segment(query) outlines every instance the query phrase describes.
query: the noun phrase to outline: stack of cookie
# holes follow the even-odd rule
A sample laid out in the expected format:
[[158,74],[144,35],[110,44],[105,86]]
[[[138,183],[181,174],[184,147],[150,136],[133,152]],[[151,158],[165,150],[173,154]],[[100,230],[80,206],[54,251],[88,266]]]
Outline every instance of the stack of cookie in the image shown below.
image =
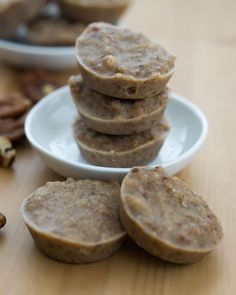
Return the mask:
[[150,40],[141,34],[105,23],[94,23],[89,25],[78,39],[76,44],[77,58],[82,76],[71,77],[69,83],[75,104],[79,113],[79,117],[74,125],[74,136],[82,154],[86,160],[94,165],[116,167],[128,167],[145,165],[156,157],[168,133],[169,127],[163,114],[167,105],[169,97],[169,92],[166,85],[175,70],[175,57],[160,45],[153,44]]

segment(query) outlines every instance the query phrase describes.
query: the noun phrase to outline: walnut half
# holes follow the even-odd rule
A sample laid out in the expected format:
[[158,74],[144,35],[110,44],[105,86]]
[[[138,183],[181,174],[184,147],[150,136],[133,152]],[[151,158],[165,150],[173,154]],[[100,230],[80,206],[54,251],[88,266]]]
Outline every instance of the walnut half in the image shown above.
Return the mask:
[[4,227],[6,223],[6,218],[0,211],[0,228]]
[[0,136],[0,166],[5,167],[10,167],[12,164],[15,158],[16,152],[8,138],[4,137],[5,136]]

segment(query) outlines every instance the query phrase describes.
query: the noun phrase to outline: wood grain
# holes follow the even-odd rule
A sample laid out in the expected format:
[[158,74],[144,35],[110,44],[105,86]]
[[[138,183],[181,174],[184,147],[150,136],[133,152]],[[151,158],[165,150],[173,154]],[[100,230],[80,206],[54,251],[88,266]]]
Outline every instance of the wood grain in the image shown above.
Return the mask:
[[[216,250],[194,265],[180,266],[164,262],[149,255],[129,241],[117,254],[101,262],[87,265],[68,265],[51,260],[38,251],[24,225],[19,210],[22,200],[32,191],[47,181],[62,178],[48,169],[26,142],[17,147],[17,159],[12,169],[0,169],[0,210],[8,217],[7,225],[0,232],[0,294],[7,295],[62,295],[70,294],[139,295],[143,294],[152,295],[156,294],[171,295],[177,294],[208,295],[236,294],[236,216],[235,188],[236,178],[236,139],[235,134],[236,118],[235,114],[236,104],[235,94],[236,90],[236,35],[235,18],[236,4],[235,0],[202,0],[198,1],[168,0],[134,0],[133,5],[124,17],[125,24],[136,30],[140,30],[156,41],[164,44],[177,55],[178,69],[170,84],[174,91],[187,97],[199,105],[207,115],[209,122],[209,135],[206,142],[192,162],[180,175],[198,191],[200,192],[218,215],[224,228],[225,234],[223,242]],[[0,91],[18,88],[18,70],[0,66]],[[66,81],[68,75],[64,73],[64,77]]]

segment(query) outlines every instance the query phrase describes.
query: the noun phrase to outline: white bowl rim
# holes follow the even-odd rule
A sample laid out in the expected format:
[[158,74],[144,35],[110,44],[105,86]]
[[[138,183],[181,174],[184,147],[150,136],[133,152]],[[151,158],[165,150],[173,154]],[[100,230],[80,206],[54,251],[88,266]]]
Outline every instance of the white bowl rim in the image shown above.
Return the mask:
[[40,46],[23,44],[11,41],[0,39],[0,50],[6,50],[17,53],[22,53],[24,54],[41,56],[44,55],[49,56],[47,55],[60,56],[69,55],[74,54],[75,48],[75,46],[63,46],[59,47],[55,46],[56,47],[48,46]]
[[[123,168],[103,167],[79,162],[75,162],[67,159],[66,160],[59,157],[40,145],[31,133],[31,123],[34,117],[38,110],[42,108],[48,101],[57,96],[65,92],[69,92],[69,86],[64,86],[54,91],[46,96],[35,105],[28,114],[26,118],[25,125],[25,133],[27,138],[33,147],[37,150],[43,154],[60,162],[65,164],[69,164],[75,168],[85,169],[92,172],[99,173],[108,173],[112,174],[121,173],[128,173],[131,168]],[[208,122],[205,116],[199,107],[198,107],[192,102],[188,100],[182,96],[172,92],[171,97],[176,101],[186,106],[190,109],[199,120],[201,127],[201,133],[199,137],[193,146],[175,159],[167,163],[162,165],[162,167],[167,169],[173,165],[173,164],[177,165],[193,155],[197,151],[204,141],[207,135],[208,131]]]

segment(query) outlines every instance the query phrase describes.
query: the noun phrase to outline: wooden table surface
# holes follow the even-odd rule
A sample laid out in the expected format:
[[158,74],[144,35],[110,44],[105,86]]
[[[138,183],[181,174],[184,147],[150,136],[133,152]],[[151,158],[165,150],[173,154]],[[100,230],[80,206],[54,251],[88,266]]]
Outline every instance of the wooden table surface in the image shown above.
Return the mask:
[[[187,1],[177,0],[136,0],[124,18],[125,23],[131,28],[142,31],[154,40],[163,44],[176,53],[178,60],[178,69],[170,84],[174,91],[187,97],[200,106],[209,119],[209,135],[204,145],[189,166],[180,173],[182,177],[204,196],[221,220],[225,233],[223,242],[217,249],[196,264],[184,266],[179,266],[164,262],[149,255],[129,241],[117,254],[101,262],[87,265],[70,265],[57,262],[46,257],[37,250],[21,218],[19,209],[22,201],[29,193],[49,180],[63,179],[46,167],[26,141],[17,147],[17,158],[12,169],[0,169],[0,209],[7,217],[8,223],[0,232],[0,295],[7,295],[46,295],[85,294],[128,295],[151,294],[169,295],[176,294],[227,295],[236,294],[236,203],[235,199],[236,183],[236,141],[235,137],[236,115],[236,31],[235,18],[236,4],[235,0],[191,0]],[[19,71],[1,66],[0,71],[0,90],[17,88]],[[64,73],[65,78],[70,74]]]

